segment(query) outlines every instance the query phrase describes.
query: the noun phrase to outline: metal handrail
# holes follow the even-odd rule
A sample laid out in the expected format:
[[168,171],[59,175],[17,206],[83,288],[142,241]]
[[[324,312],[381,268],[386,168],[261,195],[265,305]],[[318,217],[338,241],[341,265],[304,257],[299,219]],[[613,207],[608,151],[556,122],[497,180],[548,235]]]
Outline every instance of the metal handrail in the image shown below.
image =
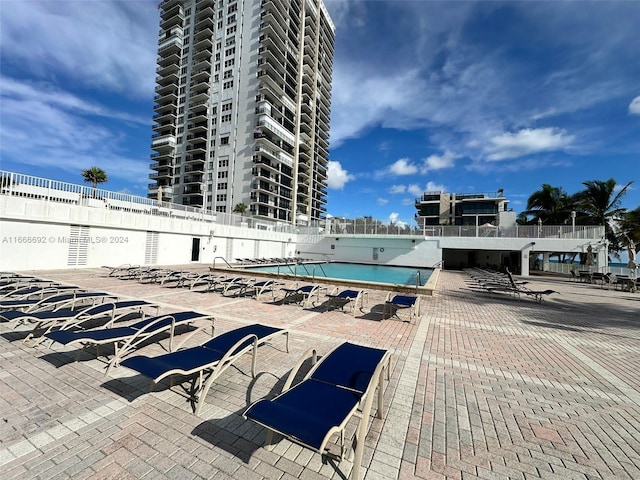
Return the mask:
[[213,262],[212,268],[215,270],[216,266],[215,268],[216,260],[218,259],[222,260],[229,268],[233,268],[225,258],[220,256],[216,256],[218,257],[214,257]]

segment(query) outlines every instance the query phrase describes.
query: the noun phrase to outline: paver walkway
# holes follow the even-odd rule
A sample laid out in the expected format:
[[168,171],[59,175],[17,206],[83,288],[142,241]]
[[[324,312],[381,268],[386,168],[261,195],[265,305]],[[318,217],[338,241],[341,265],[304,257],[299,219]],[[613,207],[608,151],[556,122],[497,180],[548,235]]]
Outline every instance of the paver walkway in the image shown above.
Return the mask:
[[[442,272],[435,296],[423,298],[421,321],[411,324],[396,319],[382,320],[381,309],[387,292],[369,291],[367,307],[355,316],[338,311],[273,304],[266,295],[260,303],[250,298],[224,297],[218,293],[198,293],[106,277],[103,269],[32,272],[39,276],[160,303],[164,312],[188,309],[210,312],[215,316],[217,333],[258,321],[291,329],[291,353],[286,353],[283,340],[259,348],[257,378],[251,378],[249,355],[225,372],[208,394],[201,418],[193,414],[189,401],[162,385],[148,394],[149,381],[122,366],[110,377],[104,377],[104,360],[58,345],[29,348],[21,342],[26,330],[13,331],[0,323],[0,474],[3,479],[93,478],[339,479],[349,477],[350,461],[323,463],[320,455],[281,439],[271,451],[264,448],[265,430],[240,416],[252,401],[279,393],[287,374],[302,352],[313,346],[321,353],[346,340],[392,351],[391,380],[385,392],[384,419],[372,418],[363,463],[366,479],[453,478],[556,478],[561,479],[640,478],[640,295],[552,277],[532,277],[531,288],[558,290],[540,305],[527,298],[517,300],[503,294],[487,294],[475,290],[464,272]],[[155,343],[144,346],[143,353],[153,355],[166,347]],[[189,344],[199,344],[205,333],[191,339]]]

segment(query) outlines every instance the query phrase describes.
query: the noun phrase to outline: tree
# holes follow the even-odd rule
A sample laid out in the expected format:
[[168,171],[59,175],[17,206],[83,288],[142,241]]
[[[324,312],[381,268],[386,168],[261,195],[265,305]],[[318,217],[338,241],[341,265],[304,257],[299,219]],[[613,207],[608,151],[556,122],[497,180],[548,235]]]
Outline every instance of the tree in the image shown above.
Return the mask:
[[584,181],[585,190],[579,192],[574,195],[574,199],[578,210],[585,215],[585,223],[595,225],[601,225],[605,227],[605,234],[610,243],[612,251],[617,251],[621,249],[621,240],[617,230],[618,225],[625,215],[626,209],[621,207],[622,201],[628,189],[633,182],[628,182],[625,186],[618,190],[616,181],[612,178],[605,181],[597,180]]
[[[562,187],[554,187],[549,184],[542,184],[541,189],[535,192],[528,198],[527,205],[527,209],[524,213],[526,217],[532,216],[533,218],[526,223],[536,223],[540,218],[544,223],[557,225],[564,223],[570,218],[570,213],[573,208],[572,198],[564,191]],[[522,213],[520,219],[523,220]]]
[[240,213],[241,216],[244,216],[244,214],[246,211],[248,207],[247,205],[241,202],[241,203],[236,204],[233,209],[233,213]]
[[628,237],[632,241],[637,245],[640,244],[640,206],[633,210],[625,212],[622,217],[619,226],[620,232]]
[[94,193],[94,197],[98,184],[104,183],[108,181],[108,177],[105,171],[98,167],[93,166],[87,169],[82,170],[81,174],[83,178],[86,183],[91,183],[93,187]]

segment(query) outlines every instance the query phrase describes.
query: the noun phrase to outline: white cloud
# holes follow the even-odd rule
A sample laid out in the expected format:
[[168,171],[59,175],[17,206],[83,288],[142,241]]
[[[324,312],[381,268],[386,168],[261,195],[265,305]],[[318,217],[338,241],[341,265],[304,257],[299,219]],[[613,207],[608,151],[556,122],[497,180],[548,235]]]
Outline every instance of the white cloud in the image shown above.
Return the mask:
[[505,132],[490,139],[490,143],[485,148],[486,158],[491,161],[497,161],[521,157],[537,153],[562,150],[569,146],[573,143],[575,136],[568,135],[566,131],[555,128],[543,128],[541,129],[523,129],[515,133]]
[[337,161],[329,161],[327,174],[328,178],[328,188],[339,190],[342,190],[346,184],[350,181],[355,180],[355,176],[349,173],[343,169],[341,163]]
[[629,106],[629,113],[632,114],[636,115],[640,115],[640,96],[636,96],[632,101]]
[[426,185],[425,191],[430,192],[444,192],[447,190],[445,186],[444,185],[435,183],[436,182],[429,181]]
[[389,189],[389,193],[394,194],[402,194],[406,192],[406,186],[404,185],[392,185]]
[[130,96],[151,96],[154,88],[157,33],[159,18],[158,10],[154,2],[111,2],[107,1],[67,2],[30,1],[26,2],[3,2],[2,13],[0,17],[0,42],[3,46],[3,62],[18,64],[40,78],[57,79],[62,83],[70,80],[88,87],[123,93]]
[[421,196],[424,192],[424,191],[419,185],[415,184],[412,184],[407,187],[407,192],[411,194],[412,196],[417,197]]
[[377,204],[381,206],[383,206],[389,203],[389,200],[384,198],[378,198],[376,201]]
[[428,157],[424,160],[424,164],[422,169],[422,173],[428,173],[429,171],[445,169],[454,167],[456,159],[460,158],[460,156],[448,150],[441,155],[437,155],[433,154]]
[[402,158],[390,165],[388,170],[391,174],[399,176],[412,175],[418,172],[418,167],[412,163],[406,158]]
[[[44,83],[34,85],[19,82],[7,77],[0,77],[3,85],[2,96],[2,108],[3,122],[0,131],[0,153],[7,164],[25,164],[46,167],[54,167],[70,172],[78,172],[78,178],[80,170],[92,165],[103,167],[110,176],[129,180],[146,178],[149,172],[147,159],[131,158],[122,146],[127,138],[118,127],[110,128],[97,121],[106,117],[118,119],[130,117],[126,114],[110,110],[95,102],[90,102]],[[130,126],[132,136],[139,135],[138,125]]]
[[151,123],[150,117],[136,117],[128,113],[111,110],[95,102],[90,102],[63,90],[52,84],[44,81],[36,82],[20,81],[0,74],[0,82],[2,86],[1,96],[23,102],[33,102],[46,105],[53,109],[57,109],[78,115],[89,115],[112,118],[146,125]]

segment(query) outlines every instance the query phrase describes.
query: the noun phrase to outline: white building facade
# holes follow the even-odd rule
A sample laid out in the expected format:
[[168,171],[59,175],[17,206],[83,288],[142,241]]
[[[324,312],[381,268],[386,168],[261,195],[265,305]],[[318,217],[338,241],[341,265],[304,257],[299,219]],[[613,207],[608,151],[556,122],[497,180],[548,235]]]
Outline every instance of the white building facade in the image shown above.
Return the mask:
[[322,0],[166,0],[161,3],[153,135],[149,197],[220,213],[231,213],[239,203],[247,206],[246,214],[266,222],[285,222],[302,224],[325,217],[329,128],[334,35],[334,26]]

